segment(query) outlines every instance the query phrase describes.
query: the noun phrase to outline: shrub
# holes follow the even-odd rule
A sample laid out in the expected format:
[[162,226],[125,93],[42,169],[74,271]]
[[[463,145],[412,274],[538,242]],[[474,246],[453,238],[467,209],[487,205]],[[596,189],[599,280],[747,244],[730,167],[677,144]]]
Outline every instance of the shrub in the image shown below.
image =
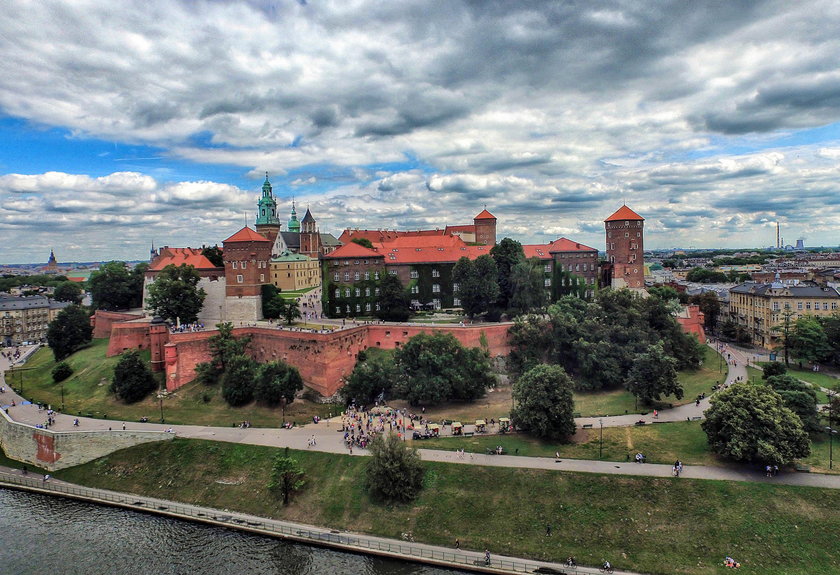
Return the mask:
[[62,361],[57,364],[53,368],[51,373],[53,381],[57,383],[65,380],[73,374],[73,369],[66,361]]

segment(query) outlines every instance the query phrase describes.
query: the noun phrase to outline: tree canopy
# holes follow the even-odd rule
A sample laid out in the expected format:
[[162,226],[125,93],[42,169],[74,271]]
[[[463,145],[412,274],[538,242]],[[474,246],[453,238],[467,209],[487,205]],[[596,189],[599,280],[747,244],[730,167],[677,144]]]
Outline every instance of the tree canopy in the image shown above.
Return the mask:
[[650,404],[664,396],[674,395],[678,399],[683,398],[683,389],[677,378],[676,362],[675,358],[666,354],[660,342],[648,347],[647,351],[636,355],[626,381],[626,387],[634,395],[645,403]]
[[794,325],[791,337],[791,349],[794,356],[812,363],[821,362],[831,357],[832,349],[823,324],[818,317],[811,316],[798,317]]
[[398,375],[398,371],[395,365],[392,352],[374,348],[361,354],[352,372],[344,385],[340,390],[341,397],[345,404],[355,403],[359,405],[369,405],[374,403],[380,396],[384,399],[390,398],[394,383]]
[[517,380],[513,387],[513,397],[515,406],[511,413],[512,424],[538,437],[555,440],[567,438],[575,433],[574,404],[572,393],[573,383],[562,367],[555,365],[543,365],[532,368]]
[[384,273],[380,283],[379,308],[375,313],[376,317],[383,320],[401,322],[408,320],[411,314],[410,303],[410,299],[397,275],[389,273]]
[[710,407],[705,413],[706,419],[701,425],[707,436],[709,444],[714,452],[734,460],[755,463],[781,465],[810,454],[810,443],[800,418],[787,407],[779,394],[767,385],[744,382],[733,385],[712,397]]
[[82,300],[82,288],[78,284],[68,281],[67,282],[63,282],[56,287],[53,296],[56,301],[69,302],[75,304],[80,304]]
[[120,359],[115,367],[110,390],[121,400],[129,404],[138,402],[157,389],[158,385],[147,363],[140,356],[138,350],[129,350],[122,353]]
[[371,456],[366,469],[366,478],[368,491],[373,499],[386,503],[406,503],[415,500],[422,489],[424,470],[419,454],[416,449],[409,448],[396,434],[377,435],[370,443],[368,447]]
[[538,258],[534,257],[527,260],[522,260],[515,264],[511,271],[509,280],[513,289],[509,307],[517,314],[525,314],[535,312],[543,309],[547,303],[545,282],[544,263]]
[[101,265],[99,270],[92,273],[88,281],[88,285],[91,295],[93,308],[112,311],[128,309],[141,305],[144,279],[143,273],[149,264],[138,264],[132,273],[127,268],[125,262],[119,261],[112,261]]
[[499,295],[497,301],[498,306],[503,310],[508,309],[514,293],[514,286],[512,282],[512,275],[514,267],[519,263],[525,259],[524,251],[520,242],[506,237],[497,244],[491,248],[490,253],[496,265],[498,276]]
[[294,401],[296,393],[303,389],[303,381],[298,370],[282,361],[278,360],[259,365],[257,369],[254,387],[254,398],[259,402],[268,406],[273,407],[281,404],[284,400],[287,405]]
[[184,264],[177,266],[170,264],[160,271],[153,282],[148,288],[148,309],[165,319],[174,322],[179,319],[182,323],[192,323],[196,321],[198,315],[202,308],[206,293],[203,289],[198,287],[200,276],[193,266]]
[[221,249],[217,245],[213,245],[215,246],[203,248],[202,253],[213,265],[220,268],[224,267],[223,253]]
[[470,318],[488,311],[499,296],[498,271],[494,259],[489,255],[483,255],[473,260],[462,256],[455,265],[452,273],[453,283],[458,285],[457,296],[460,300],[462,309]]
[[249,357],[244,355],[231,357],[221,378],[222,388],[221,392],[223,397],[228,404],[234,407],[238,407],[251,402],[254,398],[254,383],[257,369],[257,365],[255,361]]
[[285,455],[279,455],[275,457],[272,467],[271,479],[268,485],[269,490],[282,496],[284,506],[289,504],[291,494],[299,490],[305,485],[303,469],[299,465],[298,461]]
[[56,361],[60,361],[69,356],[82,346],[90,342],[92,338],[92,329],[88,312],[83,308],[77,305],[70,305],[59,312],[55,319],[49,323],[46,337],[48,344],[52,350]]

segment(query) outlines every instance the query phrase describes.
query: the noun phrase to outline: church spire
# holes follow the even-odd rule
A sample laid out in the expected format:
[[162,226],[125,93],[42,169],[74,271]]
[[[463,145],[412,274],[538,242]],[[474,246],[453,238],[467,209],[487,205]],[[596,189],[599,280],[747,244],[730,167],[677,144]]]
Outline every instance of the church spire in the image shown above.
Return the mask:
[[300,231],[300,223],[298,220],[295,207],[295,202],[293,197],[292,204],[292,208],[289,221],[288,222],[288,232],[299,233]]
[[266,172],[265,180],[262,187],[262,196],[258,202],[258,209],[256,222],[256,226],[265,225],[279,226],[280,222],[277,216],[277,205],[272,193],[272,187],[268,177],[268,172]]

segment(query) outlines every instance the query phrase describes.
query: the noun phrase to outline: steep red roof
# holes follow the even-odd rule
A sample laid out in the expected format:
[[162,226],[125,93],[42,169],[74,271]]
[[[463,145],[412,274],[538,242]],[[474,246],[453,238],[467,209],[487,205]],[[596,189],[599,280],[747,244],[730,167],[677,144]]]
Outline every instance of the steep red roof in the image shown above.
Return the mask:
[[526,260],[535,257],[543,260],[547,260],[551,259],[550,250],[549,252],[550,245],[541,244],[539,245],[524,245],[522,246]]
[[644,219],[628,207],[624,205],[608,218],[604,221],[633,220],[644,220]]
[[159,254],[150,264],[149,271],[160,271],[169,265],[190,265],[194,267],[198,270],[203,269],[216,269],[216,266],[211,263],[202,253],[202,249],[164,247],[159,250]]
[[563,237],[549,243],[548,245],[550,253],[580,251],[597,251],[596,249]]
[[392,240],[388,242],[383,242],[385,251],[394,248],[404,249],[413,248],[436,248],[441,247],[448,248],[461,247],[466,245],[464,241],[458,236],[403,236]]
[[475,216],[474,220],[481,220],[490,219],[494,220],[498,219],[489,212],[485,208],[481,213],[476,216]]
[[451,235],[459,233],[468,233],[475,234],[475,224],[470,225],[460,225],[446,226],[445,231],[445,235]]
[[326,259],[355,258],[378,258],[382,257],[382,254],[358,244],[354,242],[350,242],[343,245],[332,252],[323,256]]
[[269,240],[257,232],[246,226],[224,241],[225,243],[232,242],[269,242],[272,240]]
[[439,229],[433,230],[420,230],[410,231],[388,230],[371,230],[345,229],[339,238],[339,241],[346,244],[357,238],[364,238],[369,240],[373,243],[381,243],[391,241],[399,237],[436,236],[442,236],[445,232]]
[[469,246],[458,238],[453,238],[460,242],[452,245],[442,246],[407,247],[399,248],[390,243],[377,245],[380,254],[384,255],[386,264],[450,263],[456,263],[462,256],[473,260],[482,255],[489,255],[492,246]]

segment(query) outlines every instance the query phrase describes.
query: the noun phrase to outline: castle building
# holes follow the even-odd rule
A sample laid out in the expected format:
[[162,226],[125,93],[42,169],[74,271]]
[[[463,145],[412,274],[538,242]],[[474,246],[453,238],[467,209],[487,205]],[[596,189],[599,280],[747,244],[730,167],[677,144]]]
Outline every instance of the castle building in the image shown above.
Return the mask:
[[272,193],[272,187],[269,181],[267,171],[266,177],[262,187],[262,195],[258,202],[258,207],[256,223],[256,231],[273,242],[280,231],[280,222],[277,211],[277,203]]
[[346,244],[355,239],[366,239],[373,243],[387,243],[397,238],[414,237],[427,237],[431,236],[442,237],[456,236],[466,243],[492,246],[496,244],[496,230],[497,218],[485,209],[473,219],[473,224],[461,225],[448,225],[444,228],[406,231],[398,230],[372,230],[346,229],[340,236],[338,240],[341,244]]
[[225,279],[225,291],[224,320],[229,321],[251,321],[262,319],[262,305],[261,286],[269,282],[272,241],[247,226],[223,241],[223,252]]
[[171,264],[177,267],[183,265],[192,266],[200,277],[197,287],[203,289],[206,295],[202,308],[198,315],[198,321],[207,323],[224,318],[225,290],[225,270],[216,266],[203,254],[203,250],[199,248],[183,248],[164,246],[156,250],[152,248],[150,264],[144,276],[143,297],[143,308],[147,309],[148,287],[152,284],[163,269]]
[[617,289],[619,288],[644,289],[643,235],[644,219],[624,204],[620,209],[605,220],[607,262],[604,268],[603,285]]
[[282,291],[295,291],[320,286],[321,282],[320,265],[318,259],[301,254],[286,252],[277,257],[272,257],[270,265],[271,277],[271,283]]

